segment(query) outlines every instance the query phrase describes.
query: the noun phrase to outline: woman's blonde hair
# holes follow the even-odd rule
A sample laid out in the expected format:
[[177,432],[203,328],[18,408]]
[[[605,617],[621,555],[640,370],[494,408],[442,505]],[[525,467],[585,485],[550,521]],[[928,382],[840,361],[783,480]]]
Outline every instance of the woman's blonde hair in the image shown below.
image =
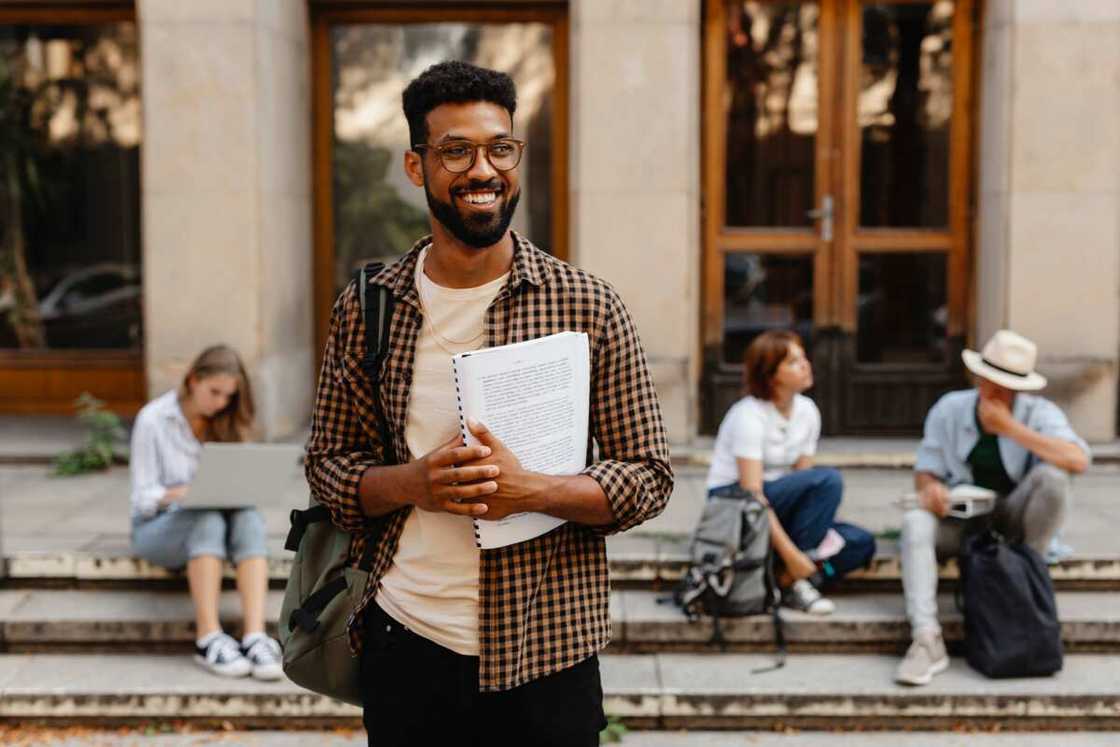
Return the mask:
[[248,440],[252,433],[255,409],[250,383],[241,359],[233,349],[225,345],[216,345],[203,350],[194,360],[183,379],[178,392],[181,401],[190,395],[192,378],[196,383],[215,375],[224,374],[232,376],[237,380],[237,388],[226,407],[208,419],[203,441],[235,442]]

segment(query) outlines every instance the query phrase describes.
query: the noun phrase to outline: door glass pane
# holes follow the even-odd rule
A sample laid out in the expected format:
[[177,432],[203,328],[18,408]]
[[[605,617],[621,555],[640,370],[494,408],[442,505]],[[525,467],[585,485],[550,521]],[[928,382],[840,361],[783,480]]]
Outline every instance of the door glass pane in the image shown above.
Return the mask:
[[948,317],[946,274],[947,256],[942,253],[891,253],[887,254],[860,254],[859,264],[857,358],[862,363],[944,363],[947,358],[947,340],[946,329]]
[[734,2],[728,3],[727,34],[727,85],[723,96],[726,113],[726,222],[729,226],[752,227],[809,227],[813,223],[806,213],[814,207],[815,148],[818,119],[818,28],[819,6],[815,3]]
[[952,22],[955,4],[951,0],[924,3],[865,5],[862,15],[862,59],[858,113],[861,136],[861,190],[860,225],[867,227],[902,227],[945,228],[948,224],[949,146],[953,96],[952,59]]
[[807,350],[811,350],[813,303],[813,257],[764,254],[733,253],[724,256],[724,304],[723,357],[726,363],[741,364],[748,344],[759,334],[772,329],[794,330],[802,337]]
[[138,349],[142,338],[140,252],[139,159],[141,136],[140,84],[137,39],[134,23],[85,26],[0,25],[0,241],[0,348],[33,350],[71,348]]
[[407,83],[431,65],[452,58],[507,72],[517,84],[518,104],[514,119],[515,134],[529,143],[518,169],[523,193],[511,227],[547,251],[551,243],[550,183],[552,166],[551,125],[554,77],[551,26],[539,23],[482,24],[464,23],[431,24],[366,24],[333,26],[332,33],[334,143],[332,164],[335,247],[335,287],[339,292],[362,261],[374,258],[393,258],[407,251],[417,239],[430,232],[424,189],[412,186],[403,173],[403,153],[409,146],[408,127],[401,108],[401,94]]

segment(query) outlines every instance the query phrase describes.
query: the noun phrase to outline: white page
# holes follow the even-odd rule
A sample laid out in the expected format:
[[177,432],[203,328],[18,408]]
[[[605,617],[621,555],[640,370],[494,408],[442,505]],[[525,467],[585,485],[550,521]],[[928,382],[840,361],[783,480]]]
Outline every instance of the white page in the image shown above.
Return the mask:
[[[998,496],[994,491],[974,485],[963,484],[953,487],[949,492],[951,506],[948,515],[957,518],[965,519],[982,514],[988,513],[993,509]],[[920,507],[920,503],[917,493],[904,493],[894,504],[900,509],[907,510]]]
[[[469,446],[479,443],[465,426],[466,419],[473,418],[481,422],[516,455],[526,470],[555,475],[577,474],[586,467],[590,386],[589,340],[585,333],[565,332],[530,341],[457,355],[453,359],[465,440]],[[538,536],[562,524],[564,520],[538,513],[520,513],[495,521],[475,519],[479,547],[485,549],[506,546]]]

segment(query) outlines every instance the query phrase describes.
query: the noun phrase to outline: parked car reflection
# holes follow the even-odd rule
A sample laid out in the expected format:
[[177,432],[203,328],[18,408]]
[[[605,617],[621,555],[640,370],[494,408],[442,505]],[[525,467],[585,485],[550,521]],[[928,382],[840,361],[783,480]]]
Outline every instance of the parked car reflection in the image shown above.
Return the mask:
[[43,296],[39,306],[49,348],[133,348],[139,345],[141,330],[141,284],[139,266],[129,264],[103,263],[83,268],[65,275]]

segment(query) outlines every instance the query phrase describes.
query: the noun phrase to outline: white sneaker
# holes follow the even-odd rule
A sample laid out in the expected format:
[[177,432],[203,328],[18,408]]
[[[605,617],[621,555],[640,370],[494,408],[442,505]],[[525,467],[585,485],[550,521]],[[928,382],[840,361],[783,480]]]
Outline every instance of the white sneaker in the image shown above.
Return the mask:
[[230,677],[243,677],[249,674],[253,668],[249,660],[242,655],[240,647],[237,641],[223,632],[214,636],[205,647],[196,644],[196,653],[194,658],[197,663],[214,674]]
[[822,596],[818,590],[806,579],[800,579],[782,592],[782,604],[793,609],[815,615],[824,616],[834,613],[835,606],[832,601]]
[[278,642],[264,634],[260,634],[253,637],[247,646],[241,647],[241,652],[251,665],[251,673],[254,678],[261,680],[276,680],[283,677],[281,654],[281,648]]

